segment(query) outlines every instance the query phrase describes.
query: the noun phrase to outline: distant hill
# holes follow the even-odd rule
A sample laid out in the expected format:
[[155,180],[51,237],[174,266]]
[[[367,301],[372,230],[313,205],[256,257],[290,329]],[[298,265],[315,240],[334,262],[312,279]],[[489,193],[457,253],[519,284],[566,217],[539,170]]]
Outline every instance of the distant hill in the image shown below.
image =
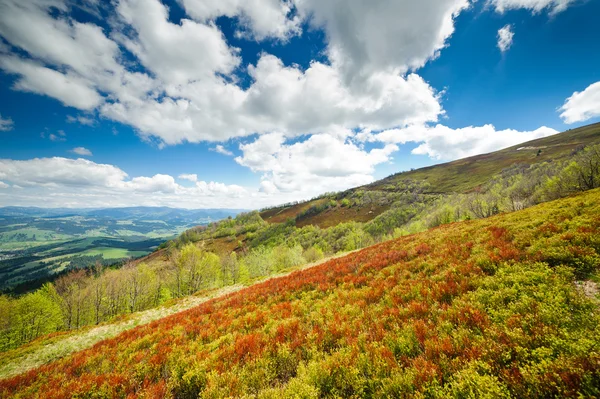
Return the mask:
[[110,208],[54,208],[22,207],[11,206],[0,208],[0,217],[43,217],[76,216],[107,217],[118,219],[137,219],[160,220],[183,219],[192,221],[197,220],[202,220],[210,218],[219,220],[229,216],[233,216],[245,210],[239,209],[184,209],[164,207],[132,207]]
[[200,225],[204,225],[239,214],[242,210],[230,209],[204,209],[192,210],[163,207],[137,207],[94,209],[47,208],[25,207],[0,207],[0,291],[16,287],[17,291],[28,291],[64,272],[75,269],[89,267],[99,262],[106,265],[119,263],[129,259],[146,255],[155,250],[160,244],[186,230]]

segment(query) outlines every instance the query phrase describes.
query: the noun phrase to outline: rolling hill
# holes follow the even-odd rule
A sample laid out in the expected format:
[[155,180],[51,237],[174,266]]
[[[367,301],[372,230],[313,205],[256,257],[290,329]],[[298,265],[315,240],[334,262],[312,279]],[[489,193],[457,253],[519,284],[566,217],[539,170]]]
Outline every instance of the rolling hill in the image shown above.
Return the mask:
[[210,301],[187,311],[141,326],[99,343],[89,349],[12,378],[0,381],[0,397],[23,398],[107,397],[186,398],[256,397],[260,398],[331,397],[597,397],[600,393],[600,322],[597,298],[578,289],[577,280],[590,286],[600,265],[600,189],[515,212],[484,219],[444,225],[432,230],[386,242],[290,275],[270,280]]

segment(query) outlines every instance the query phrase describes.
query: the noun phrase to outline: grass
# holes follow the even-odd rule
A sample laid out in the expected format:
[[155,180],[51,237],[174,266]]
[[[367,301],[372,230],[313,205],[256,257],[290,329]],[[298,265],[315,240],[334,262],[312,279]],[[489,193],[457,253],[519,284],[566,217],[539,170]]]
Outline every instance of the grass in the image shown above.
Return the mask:
[[115,248],[100,247],[96,248],[90,249],[80,253],[77,255],[86,256],[93,256],[102,255],[104,259],[119,259],[126,258],[143,256],[148,254],[150,252],[144,251],[132,251],[125,249],[119,248]]

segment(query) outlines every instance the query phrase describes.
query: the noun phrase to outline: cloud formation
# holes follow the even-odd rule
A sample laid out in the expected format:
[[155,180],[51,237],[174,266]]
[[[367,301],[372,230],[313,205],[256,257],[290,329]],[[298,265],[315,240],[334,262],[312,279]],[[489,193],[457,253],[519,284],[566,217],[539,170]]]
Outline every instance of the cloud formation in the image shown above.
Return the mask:
[[213,151],[219,153],[223,155],[229,156],[233,156],[234,154],[230,151],[226,149],[223,145],[217,144],[214,148],[210,148],[210,151]]
[[498,30],[498,36],[497,34],[498,41],[497,45],[501,52],[504,53],[511,47],[513,43],[514,33],[511,25],[507,25]]
[[83,156],[91,156],[93,155],[91,151],[90,150],[83,147],[76,147],[71,150],[72,153]]
[[[184,142],[223,141],[234,137],[281,132],[288,137],[306,134],[326,133],[331,129],[365,127],[379,129],[436,121],[443,112],[438,93],[413,71],[437,56],[454,30],[454,18],[469,5],[469,0],[427,0],[410,5],[392,0],[380,1],[376,8],[358,0],[339,3],[308,0],[279,1],[275,0],[229,1],[181,0],[189,17],[177,24],[170,22],[168,10],[159,0],[119,0],[107,8],[111,14],[109,29],[74,19],[67,0],[7,0],[0,4],[0,34],[16,51],[0,51],[0,68],[18,77],[13,89],[50,96],[75,109],[99,112],[101,116],[133,126],[142,136],[156,138],[164,144],[171,145]],[[304,69],[294,65],[286,65],[274,55],[262,54],[256,64],[244,65],[237,49],[229,44],[215,22],[220,15],[239,19],[238,35],[255,40],[270,38],[282,40],[301,33],[300,25],[307,23],[326,32],[328,62],[314,62]],[[251,83],[248,87],[239,86],[237,74],[246,69]],[[346,35],[349,29],[355,29],[358,34]]]
[[263,173],[261,188],[268,193],[280,192],[285,193],[303,193],[305,198],[327,191],[340,190],[372,182],[374,180],[372,176],[375,166],[392,160],[391,154],[399,149],[394,143],[368,151],[361,148],[351,140],[352,131],[339,131],[334,134],[315,134],[306,139],[288,143],[284,135],[277,133],[263,135],[251,143],[239,145],[243,155],[235,158],[236,162],[256,172]]
[[368,133],[362,135],[362,139],[367,141],[400,144],[410,142],[421,144],[411,152],[417,155],[426,155],[435,159],[449,161],[480,154],[492,152],[524,142],[553,135],[560,132],[547,127],[541,127],[533,131],[518,131],[510,129],[498,130],[492,124],[477,127],[471,126],[457,129],[453,129],[442,125],[430,126],[414,126],[404,129],[393,129],[374,134]]
[[3,118],[1,114],[0,115],[0,131],[9,131],[13,130],[14,126],[14,122],[13,121],[11,118]]
[[600,82],[595,82],[581,92],[576,92],[566,100],[562,107],[558,108],[561,112],[560,116],[566,124],[571,124],[579,122],[583,122],[596,117],[600,117]]
[[80,115],[78,116],[67,115],[67,117],[66,121],[71,124],[74,123],[78,123],[82,125],[91,126],[95,125],[95,121],[93,118]]
[[554,14],[564,11],[572,4],[576,3],[576,0],[489,0],[489,3],[493,5],[497,12],[503,13],[509,10],[520,9],[527,9],[537,13],[547,10]]
[[192,208],[238,208],[254,195],[259,203],[265,203],[270,200],[256,191],[252,191],[237,185],[227,185],[216,182],[194,181],[193,187],[185,187],[177,184],[172,176],[160,174],[151,177],[143,176],[129,177],[127,173],[113,165],[95,163],[89,160],[56,157],[52,158],[37,158],[23,161],[6,159],[0,159],[0,180],[5,191],[0,195],[0,206],[18,203],[24,206],[31,205],[41,205],[39,199],[44,198],[43,206],[72,207],[131,206],[135,205],[187,207]]

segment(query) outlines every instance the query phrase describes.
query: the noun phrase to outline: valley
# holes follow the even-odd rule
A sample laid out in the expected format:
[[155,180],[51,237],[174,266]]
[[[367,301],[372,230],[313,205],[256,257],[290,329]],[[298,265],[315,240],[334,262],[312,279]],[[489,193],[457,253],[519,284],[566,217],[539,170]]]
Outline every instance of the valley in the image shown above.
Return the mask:
[[0,290],[15,289],[19,291],[31,290],[52,279],[57,275],[72,270],[89,268],[97,264],[108,266],[144,256],[157,249],[159,245],[191,227],[205,224],[237,214],[239,210],[201,210],[195,211],[161,208],[84,209],[52,209],[7,207],[0,209]]

